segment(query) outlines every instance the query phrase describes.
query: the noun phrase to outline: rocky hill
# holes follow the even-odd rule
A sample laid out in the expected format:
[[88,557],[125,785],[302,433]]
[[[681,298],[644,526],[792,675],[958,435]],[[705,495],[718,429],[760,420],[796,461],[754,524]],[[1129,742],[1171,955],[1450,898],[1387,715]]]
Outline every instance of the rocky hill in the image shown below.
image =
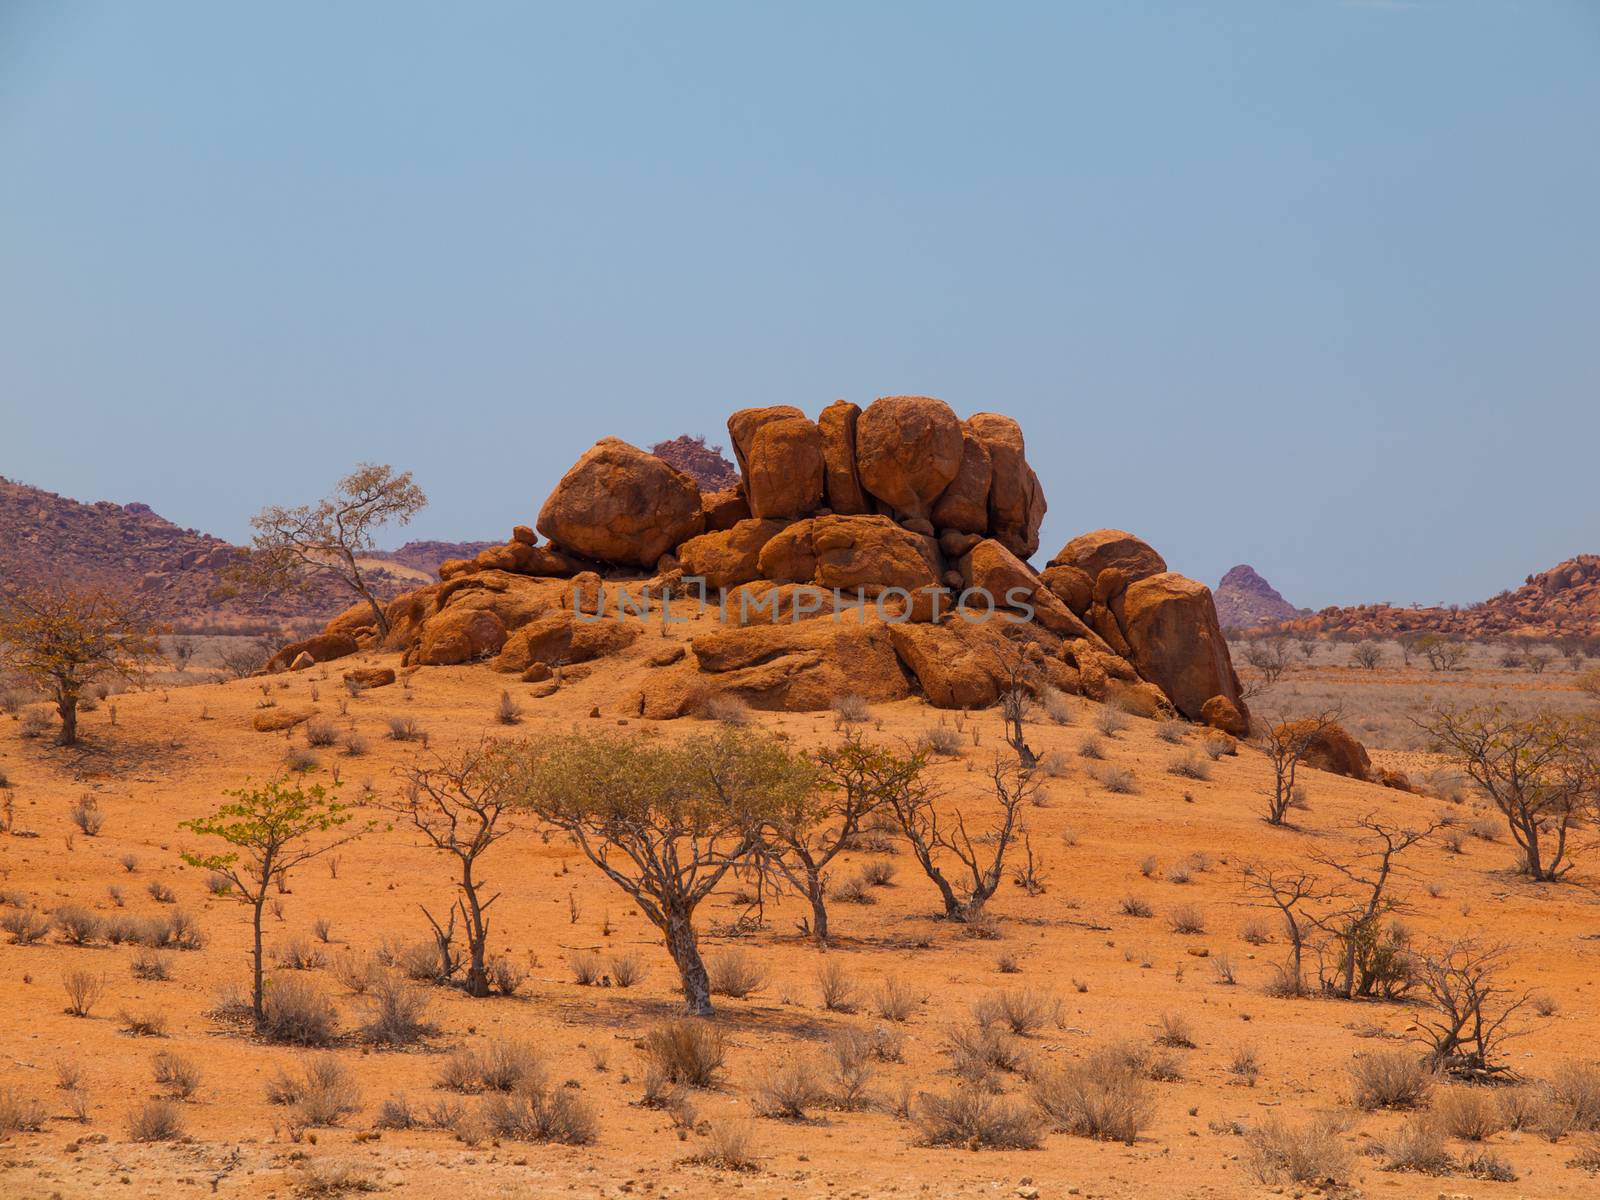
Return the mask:
[[[181,625],[278,623],[302,619],[324,619],[348,605],[349,595],[328,584],[308,591],[247,597],[233,594],[221,573],[244,551],[217,537],[176,526],[142,503],[82,502],[0,477],[0,585],[15,587],[58,585],[117,589],[138,596],[156,619]],[[384,574],[380,565],[377,585],[382,595],[391,596],[416,582],[413,571]]]
[[1271,625],[1297,617],[1302,613],[1292,605],[1265,579],[1248,564],[1240,564],[1230,569],[1222,578],[1214,593],[1219,620],[1224,629],[1250,629],[1263,625]]
[[[439,566],[441,581],[403,594],[389,604],[383,630],[366,606],[351,606],[315,637],[286,646],[274,659],[274,669],[302,667],[372,649],[402,651],[405,665],[444,666],[476,662],[551,690],[592,670],[605,670],[631,697],[625,711],[653,720],[687,716],[721,700],[781,711],[824,711],[845,695],[876,701],[919,695],[936,708],[984,708],[1015,685],[1115,701],[1147,716],[1179,714],[1233,733],[1245,733],[1249,720],[1208,588],[1169,571],[1156,550],[1122,530],[1098,530],[1070,540],[1041,572],[1031,566],[1047,504],[1016,421],[992,412],[961,419],[937,398],[896,395],[862,408],[841,400],[813,420],[792,406],[740,410],[727,423],[738,467],[737,486],[707,493],[691,475],[617,438],[602,438],[562,477],[538,513],[537,529],[518,525],[508,543]],[[665,628],[662,603],[693,624],[688,649],[643,636]],[[625,583],[633,602],[654,607],[623,612],[617,591]]]
[[739,483],[738,468],[725,457],[720,446],[708,446],[704,436],[682,435],[674,439],[657,443],[651,447],[651,453],[693,478],[703,492],[715,492],[737,487]]
[[1328,608],[1287,621],[1278,627],[1282,632],[1361,638],[1389,638],[1405,633],[1433,632],[1469,640],[1505,636],[1533,639],[1554,639],[1572,636],[1587,638],[1600,637],[1600,554],[1573,557],[1544,572],[1527,576],[1523,586],[1467,607],[1423,607],[1401,608],[1383,604]]
[[394,550],[373,552],[367,557],[380,562],[391,562],[437,578],[439,565],[449,559],[469,559],[481,551],[497,544],[489,541],[452,542],[433,540],[417,540],[408,542]]

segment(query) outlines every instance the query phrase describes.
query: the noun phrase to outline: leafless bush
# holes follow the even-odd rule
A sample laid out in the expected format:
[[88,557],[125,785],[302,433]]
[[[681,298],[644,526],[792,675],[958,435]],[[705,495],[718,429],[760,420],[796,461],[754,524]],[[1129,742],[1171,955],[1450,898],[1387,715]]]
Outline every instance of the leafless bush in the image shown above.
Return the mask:
[[1342,1140],[1340,1124],[1327,1118],[1317,1118],[1298,1128],[1292,1127],[1273,1115],[1246,1133],[1249,1169],[1259,1182],[1270,1185],[1301,1183],[1344,1183],[1348,1178],[1351,1165],[1351,1153]]
[[947,1033],[947,1051],[955,1074],[966,1083],[993,1088],[999,1072],[1014,1073],[1023,1070],[1027,1057],[1023,1044],[1010,1034],[993,1028],[981,1026],[954,1026]]
[[594,1141],[598,1133],[598,1121],[591,1107],[576,1092],[563,1088],[554,1088],[541,1083],[536,1086],[525,1086],[509,1093],[495,1093],[484,1102],[483,1115],[484,1123],[495,1137],[509,1140],[586,1146]]
[[754,1086],[751,1095],[751,1106],[759,1116],[791,1120],[805,1120],[810,1110],[823,1101],[825,1094],[813,1065],[804,1059],[790,1059],[769,1068]]
[[591,950],[572,951],[568,956],[568,964],[575,982],[580,986],[594,986],[602,982],[605,976],[604,964],[599,954]]
[[135,1142],[159,1142],[176,1140],[183,1135],[183,1121],[180,1109],[173,1101],[164,1099],[150,1099],[130,1112],[128,1120],[129,1139]]
[[409,1099],[402,1094],[396,1092],[380,1104],[374,1124],[377,1129],[404,1131],[416,1128],[423,1123],[422,1118],[413,1111]]
[[33,1097],[21,1095],[11,1088],[0,1090],[0,1138],[19,1132],[35,1132],[43,1128],[48,1116],[45,1106]]
[[75,1017],[87,1018],[104,994],[105,984],[103,977],[84,970],[71,971],[63,977],[63,985],[68,998],[67,1012]]
[[1030,1035],[1052,1023],[1059,1024],[1062,1018],[1062,1008],[1060,999],[1032,988],[1010,988],[986,993],[972,1005],[973,1016],[984,1027],[998,1025],[1017,1035]]
[[899,976],[888,976],[873,993],[873,1008],[883,1019],[899,1023],[905,1022],[926,998],[926,994]]
[[1091,734],[1080,739],[1078,746],[1078,753],[1081,758],[1098,761],[1105,758],[1104,744],[1098,736]]
[[958,731],[946,725],[937,725],[926,728],[918,739],[918,748],[928,753],[949,757],[959,757],[962,752],[962,738]]
[[1434,1097],[1432,1105],[1433,1116],[1448,1135],[1461,1140],[1479,1142],[1501,1131],[1505,1126],[1505,1117],[1495,1095],[1481,1088],[1455,1086],[1440,1090]]
[[1259,1077],[1261,1069],[1258,1052],[1253,1046],[1246,1045],[1237,1048],[1228,1064],[1228,1072],[1236,1076],[1247,1086],[1254,1087]]
[[705,1129],[705,1148],[696,1156],[696,1161],[728,1170],[743,1171],[755,1170],[757,1163],[754,1147],[754,1131],[749,1122],[737,1120],[711,1121]]
[[608,959],[609,971],[613,983],[620,988],[628,988],[641,981],[648,973],[648,969],[644,961],[638,954],[631,952],[612,953]]
[[1090,772],[1103,789],[1114,794],[1136,794],[1140,790],[1137,779],[1132,771],[1125,767],[1108,765]]
[[1161,1045],[1178,1048],[1193,1048],[1195,1044],[1192,1029],[1187,1020],[1181,1013],[1171,1012],[1162,1015],[1158,1020],[1156,1042]]
[[87,909],[77,905],[68,905],[55,911],[54,923],[63,940],[75,946],[86,946],[104,934],[104,923],[102,919]]
[[69,815],[74,824],[88,837],[96,837],[104,826],[105,817],[94,797],[90,795],[83,795],[71,808]]
[[859,1004],[859,989],[842,964],[830,958],[820,966],[817,973],[817,982],[822,1005],[827,1010],[847,1013],[855,1011]]
[[337,743],[339,735],[338,727],[331,721],[324,719],[311,719],[304,727],[306,740],[309,746],[316,747],[332,747]]
[[1070,724],[1072,719],[1071,707],[1066,695],[1057,688],[1046,686],[1043,690],[1043,706],[1047,717],[1054,723],[1060,725]]
[[707,719],[730,725],[741,726],[749,724],[752,719],[752,712],[749,705],[739,697],[729,694],[714,694],[707,699],[704,705],[704,715]]
[[327,957],[321,949],[298,938],[293,938],[272,950],[273,959],[280,967],[293,970],[313,970],[320,969],[327,964]]
[[1144,919],[1149,918],[1153,915],[1153,908],[1149,903],[1141,898],[1126,895],[1119,903],[1119,912],[1123,915]]
[[338,1016],[334,1005],[323,990],[310,980],[300,976],[289,975],[274,977],[265,991],[263,1017],[258,1030],[268,1042],[307,1046],[323,1046],[332,1042],[338,1031]]
[[523,709],[515,700],[508,690],[502,690],[495,712],[495,719],[501,724],[510,726],[520,723],[523,715]]
[[884,887],[891,886],[896,869],[895,864],[890,861],[878,859],[869,861],[863,864],[861,872],[861,879],[868,885],[874,887]]
[[1211,770],[1208,762],[1191,752],[1171,759],[1167,767],[1167,773],[1176,777],[1200,781],[1210,780]]
[[415,718],[408,716],[392,716],[387,719],[388,735],[392,740],[406,742],[419,740],[423,736],[420,726]]
[[706,966],[712,994],[743,999],[766,985],[768,976],[765,968],[745,952],[734,948],[708,960]]
[[1034,1113],[1013,1101],[992,1095],[976,1087],[965,1086],[946,1094],[922,1093],[917,1098],[914,1113],[924,1143],[930,1145],[956,1145],[971,1149],[1035,1149],[1041,1142],[1041,1123]]
[[307,1060],[298,1079],[281,1074],[269,1088],[269,1099],[292,1106],[294,1122],[304,1128],[334,1127],[361,1108],[361,1100],[359,1089],[347,1068],[331,1056],[325,1055]]
[[1147,1084],[1125,1055],[1117,1047],[1101,1047],[1081,1062],[1037,1072],[1032,1081],[1031,1098],[1054,1130],[1101,1140],[1125,1142],[1131,1146],[1153,1118],[1153,1104]]
[[135,1037],[165,1037],[169,1020],[162,1010],[152,1009],[135,1011],[125,1009],[118,1012],[119,1027],[126,1033]]
[[832,895],[835,900],[846,903],[853,903],[866,905],[875,904],[878,900],[871,893],[869,884],[861,876],[844,880],[834,887]]
[[1437,1079],[1437,1075],[1410,1053],[1398,1050],[1388,1050],[1362,1055],[1354,1059],[1348,1067],[1352,1082],[1352,1101],[1358,1108],[1370,1110],[1384,1108],[1404,1109],[1417,1107],[1425,1101]]
[[688,1087],[707,1088],[714,1086],[726,1060],[727,1046],[721,1030],[702,1021],[681,1019],[662,1023],[649,1031],[642,1040],[639,1049],[648,1066],[653,1067],[665,1080]]
[[852,694],[836,697],[831,706],[839,724],[857,724],[869,721],[871,716],[867,701],[859,695]]
[[1129,719],[1125,710],[1115,704],[1107,703],[1097,706],[1093,720],[1094,728],[1101,734],[1107,737],[1114,737],[1128,727]]
[[169,904],[176,902],[176,895],[170,887],[159,880],[152,880],[147,886],[147,890],[152,899],[159,903]]
[[8,911],[0,920],[0,928],[9,934],[12,943],[19,945],[31,945],[40,941],[50,932],[52,925],[50,918],[32,909],[26,908],[16,908]]
[[[526,973],[514,963],[505,957],[497,957],[489,960],[486,966],[490,985],[493,991],[503,996],[514,996],[526,980]],[[618,986],[629,986],[626,984],[618,981]]]
[[1383,1140],[1381,1144],[1386,1170],[1413,1172],[1432,1175],[1448,1174],[1456,1165],[1447,1148],[1445,1132],[1431,1114],[1418,1113],[1403,1121],[1392,1136]]
[[367,1040],[387,1046],[403,1046],[415,1044],[434,1032],[434,1027],[425,1020],[429,1005],[429,996],[396,975],[387,974],[376,977],[363,999],[367,1007],[366,1020],[361,1030]]
[[1557,1064],[1548,1081],[1550,1097],[1571,1113],[1570,1128],[1581,1131],[1600,1131],[1600,1062],[1566,1059]]
[[160,1051],[152,1058],[152,1069],[155,1082],[165,1089],[169,1098],[180,1100],[189,1100],[198,1092],[203,1076],[199,1066],[189,1059],[170,1051]]
[[1158,739],[1169,744],[1181,744],[1186,740],[1189,729],[1188,723],[1182,720],[1173,718],[1167,718],[1156,723],[1155,732]]
[[1200,934],[1205,932],[1206,926],[1204,914],[1196,905],[1179,905],[1170,911],[1168,917],[1169,926],[1175,934]]
[[367,740],[363,735],[352,729],[346,733],[341,742],[345,755],[352,757],[361,757],[368,753],[370,748]]

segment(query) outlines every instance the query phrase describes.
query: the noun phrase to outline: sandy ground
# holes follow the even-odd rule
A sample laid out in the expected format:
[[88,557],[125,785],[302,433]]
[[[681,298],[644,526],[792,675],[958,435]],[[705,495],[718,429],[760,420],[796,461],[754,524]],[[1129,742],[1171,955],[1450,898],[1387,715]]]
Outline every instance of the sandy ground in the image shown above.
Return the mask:
[[[875,906],[833,905],[834,950],[866,995],[892,974],[914,982],[929,998],[906,1025],[905,1063],[880,1066],[873,1093],[949,1089],[944,1033],[988,990],[1029,985],[1061,997],[1063,1021],[1029,1039],[1035,1055],[1066,1061],[1111,1038],[1150,1042],[1162,1014],[1183,1013],[1196,1033],[1178,1082],[1156,1084],[1156,1120],[1133,1147],[1052,1134],[1038,1151],[975,1152],[919,1146],[916,1128],[887,1111],[830,1112],[804,1123],[752,1119],[760,1167],[737,1173],[695,1164],[700,1135],[680,1136],[662,1111],[641,1107],[636,1037],[676,1008],[675,973],[646,921],[572,848],[525,827],[486,856],[483,874],[501,890],[491,945],[530,971],[522,995],[485,1000],[429,988],[438,1034],[422,1049],[390,1053],[351,1043],[332,1051],[359,1080],[364,1108],[341,1125],[293,1140],[263,1084],[300,1054],[253,1041],[208,1015],[224,985],[245,980],[248,914],[178,858],[196,843],[177,823],[215,808],[224,789],[271,774],[305,737],[253,731],[262,683],[248,680],[118,696],[83,718],[88,745],[69,751],[19,737],[20,723],[0,720],[0,763],[14,795],[15,835],[0,837],[0,887],[47,911],[72,902],[112,915],[116,887],[129,914],[166,912],[146,891],[157,879],[171,887],[210,940],[203,950],[175,954],[170,982],[133,979],[130,947],[0,944],[0,1087],[43,1100],[52,1116],[43,1129],[0,1141],[0,1196],[287,1196],[307,1190],[307,1164],[353,1163],[362,1185],[407,1196],[503,1197],[588,1195],[1233,1197],[1307,1191],[1256,1184],[1235,1126],[1338,1114],[1357,1152],[1393,1131],[1400,1116],[1357,1112],[1347,1100],[1351,1056],[1407,1037],[1415,1013],[1405,1005],[1269,998],[1262,989],[1284,947],[1242,942],[1240,926],[1267,916],[1244,901],[1239,864],[1295,861],[1310,848],[1348,848],[1350,824],[1365,813],[1419,821],[1447,807],[1443,802],[1312,772],[1300,831],[1272,829],[1259,819],[1270,770],[1251,748],[1213,764],[1209,780],[1177,779],[1165,769],[1181,752],[1140,719],[1106,741],[1108,762],[1136,772],[1136,794],[1107,793],[1077,753],[1097,706],[1075,700],[1073,724],[1031,726],[1034,749],[1061,752],[1068,773],[1048,781],[1048,805],[1027,811],[1030,839],[1045,865],[1047,890],[1035,897],[1008,882],[994,901],[1001,938],[978,941],[936,918],[938,896],[903,850]],[[1514,977],[1555,1001],[1553,1016],[1526,1016],[1508,1054],[1517,1071],[1534,1078],[1568,1055],[1595,1053],[1600,906],[1587,887],[1535,888],[1508,873],[1509,845],[1470,839],[1461,856],[1431,844],[1412,852],[1406,920],[1419,937],[1473,935],[1511,944]],[[309,704],[368,738],[369,754],[316,751],[351,792],[394,789],[403,764],[489,736],[530,736],[617,722],[620,697],[656,641],[653,635],[547,699],[481,667],[425,669],[399,684],[346,699],[336,663],[266,685],[277,706]],[[600,1135],[589,1148],[460,1142],[444,1131],[372,1134],[376,1105],[397,1092],[426,1107],[445,1051],[494,1035],[526,1039],[599,1111]],[[378,832],[295,875],[268,940],[311,939],[317,918],[331,921],[331,954],[426,935],[419,904],[442,910],[451,898],[447,863],[400,830]],[[749,1116],[750,1085],[772,1062],[876,1016],[824,1011],[815,977],[823,956],[795,932],[801,906],[784,901],[753,936],[703,938],[710,957],[738,946],[769,968],[770,982],[750,999],[718,1001],[734,1049],[724,1086],[695,1096],[702,1119]],[[1357,1157],[1353,1187],[1378,1196],[1579,1197],[1600,1194],[1597,1178],[1566,1165],[1577,1144],[1502,1132],[1489,1143],[1521,1176],[1514,1184],[1385,1172],[1378,1158]],[[186,1139],[148,1146],[128,1140],[128,1111],[156,1092],[149,1061],[172,1049],[201,1063],[205,1083],[184,1109]],[[953,805],[981,814],[1001,723],[995,712],[967,716],[963,755],[937,766]],[[588,947],[640,950],[652,972],[630,990],[578,987],[566,955]],[[941,718],[918,701],[875,706],[870,736],[911,739]],[[758,721],[808,747],[836,738],[832,714],[759,714]],[[66,1015],[62,975],[81,968],[104,974],[107,993],[87,1019]],[[59,1060],[81,1063],[90,1100],[87,1123],[72,1119],[55,1077]],[[168,1016],[168,1037],[144,1040],[122,1033],[118,1012],[152,1009]],[[96,838],[76,831],[67,810],[90,793],[107,817]],[[1240,1086],[1226,1065],[1241,1046],[1256,1048],[1263,1070],[1255,1087]],[[429,749],[385,736],[390,716],[411,715],[429,735]],[[1171,933],[1167,914],[1186,903],[1204,912],[1204,934]],[[508,685],[526,715],[515,729],[495,722],[495,702]],[[741,911],[720,894],[699,915],[703,933]],[[361,1006],[324,970],[315,972],[354,1026]],[[1153,918],[1122,916],[1122,898],[1147,899]],[[670,737],[706,727],[698,722],[647,723]],[[1189,883],[1168,882],[1167,868],[1192,860]],[[1230,959],[1238,984],[1220,983],[1213,963]],[[866,856],[849,855],[835,877],[852,875]],[[1018,960],[1019,975],[997,970],[1001,954]]]

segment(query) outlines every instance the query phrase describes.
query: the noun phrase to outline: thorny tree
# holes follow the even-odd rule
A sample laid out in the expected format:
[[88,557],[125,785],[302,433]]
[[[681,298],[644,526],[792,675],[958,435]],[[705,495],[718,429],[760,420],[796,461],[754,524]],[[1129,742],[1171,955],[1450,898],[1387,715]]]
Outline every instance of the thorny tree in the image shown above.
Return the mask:
[[991,646],[987,657],[999,688],[999,704],[1006,740],[1016,753],[1020,767],[1031,771],[1039,760],[1026,741],[1024,724],[1033,707],[1034,697],[1042,672],[1040,665],[1041,650],[1031,638],[1016,641],[1006,638]]
[[426,505],[426,497],[407,472],[396,474],[390,465],[361,464],[356,471],[339,482],[333,495],[314,504],[288,508],[269,506],[250,520],[256,532],[251,553],[234,574],[247,585],[265,589],[304,585],[317,577],[331,578],[349,589],[371,608],[381,635],[389,633],[387,614],[371,587],[360,564],[361,557],[375,549],[374,531],[392,521],[404,525]]
[[0,667],[11,669],[50,693],[62,723],[57,744],[70,747],[78,742],[77,723],[79,703],[86,688],[97,679],[109,676],[132,680],[159,656],[159,641],[150,622],[136,608],[106,590],[24,589],[0,597]]
[[1411,985],[1410,961],[1401,930],[1385,918],[1404,909],[1404,902],[1390,890],[1402,868],[1398,857],[1430,836],[1439,827],[1432,821],[1417,830],[1389,825],[1369,814],[1356,823],[1364,833],[1358,853],[1348,860],[1321,853],[1312,855],[1310,860],[1339,876],[1332,895],[1336,908],[1311,917],[1317,928],[1331,937],[1336,951],[1335,975],[1322,978],[1323,989],[1348,999],[1375,996],[1394,999]]
[[[1004,763],[997,755],[990,774],[997,810],[990,826],[975,837],[968,830],[965,813],[958,806],[947,819],[939,814],[940,793],[924,776],[925,759],[920,753],[914,756],[915,769],[904,771],[885,792],[886,799],[920,866],[940,892],[947,918],[968,923],[978,918],[1002,880],[1006,852],[1021,829],[1021,809],[1038,793],[1039,783],[1032,771]],[[960,892],[950,880],[940,860],[954,858],[960,865]]]
[[1241,869],[1245,888],[1257,904],[1276,910],[1282,918],[1291,949],[1289,964],[1285,971],[1285,993],[1298,996],[1304,993],[1303,961],[1309,918],[1304,906],[1328,900],[1331,895],[1314,873],[1302,870],[1267,868],[1258,864],[1247,864]]
[[547,824],[567,834],[601,872],[628,895],[663,936],[681,978],[689,1015],[712,1015],[709,981],[693,925],[694,912],[732,869],[760,864],[763,858],[763,832],[768,823],[814,785],[814,767],[771,735],[731,729],[668,746],[640,738],[575,734],[548,744],[522,744],[515,753],[517,802]]
[[887,794],[909,774],[921,769],[922,760],[916,756],[900,757],[880,747],[870,745],[857,734],[850,734],[837,746],[819,751],[814,757],[818,772],[818,787],[804,791],[795,790],[769,822],[770,866],[809,900],[812,910],[810,934],[819,946],[828,943],[829,925],[826,898],[829,866],[838,854],[850,848],[866,817],[882,808]]
[[1288,814],[1296,799],[1297,774],[1304,760],[1337,722],[1341,711],[1335,708],[1322,711],[1305,718],[1280,720],[1270,717],[1266,722],[1261,746],[1274,770],[1272,791],[1265,794],[1269,801],[1265,820],[1275,826],[1288,826]]
[[1458,761],[1502,813],[1520,853],[1524,872],[1538,882],[1556,882],[1572,869],[1573,836],[1600,810],[1600,730],[1592,719],[1571,717],[1547,711],[1521,718],[1501,705],[1460,709],[1441,708],[1417,724]]
[[[329,786],[273,778],[257,789],[247,786],[222,793],[234,799],[209,816],[179,823],[181,827],[202,836],[218,838],[235,849],[215,855],[184,851],[180,856],[189,865],[223,875],[252,907],[253,946],[252,1011],[258,1027],[264,1016],[262,914],[273,879],[286,875],[299,866],[357,838],[371,826],[339,833],[353,819],[347,807],[336,800],[337,781]],[[306,839],[331,834],[330,839],[310,842]]]
[[1509,1027],[1510,1019],[1532,999],[1530,991],[1515,992],[1501,981],[1507,949],[1502,946],[1483,946],[1470,939],[1454,941],[1418,956],[1415,969],[1428,1013],[1414,1019],[1421,1037],[1429,1046],[1429,1060],[1434,1067],[1467,1078],[1486,1081],[1504,1072],[1508,1068],[1494,1061],[1501,1045],[1517,1033]]
[[[399,798],[374,802],[417,830],[433,847],[454,857],[459,871],[453,908],[461,917],[469,950],[464,990],[474,997],[490,995],[487,948],[490,926],[488,911],[499,893],[483,898],[484,881],[476,875],[479,857],[514,830],[507,816],[515,795],[507,767],[492,744],[479,744],[448,758],[437,755],[433,766],[413,766],[402,772],[404,790]],[[423,910],[441,945],[441,964],[449,964],[448,936],[430,911]]]

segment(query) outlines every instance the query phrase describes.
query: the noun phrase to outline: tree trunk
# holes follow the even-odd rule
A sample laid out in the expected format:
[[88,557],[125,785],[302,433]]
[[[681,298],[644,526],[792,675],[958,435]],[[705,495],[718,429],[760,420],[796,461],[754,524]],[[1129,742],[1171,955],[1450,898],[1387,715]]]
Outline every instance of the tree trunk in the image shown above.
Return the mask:
[[666,939],[669,952],[679,970],[685,997],[685,1012],[692,1016],[711,1016],[714,1012],[711,1000],[709,977],[699,951],[691,920],[687,915],[668,912],[667,918]]
[[824,885],[820,876],[813,875],[808,878],[809,897],[812,907],[812,932],[815,943],[819,946],[823,946],[827,943],[829,935],[828,918]]
[[387,638],[390,628],[386,613],[373,595],[362,589],[362,593],[372,610],[376,619],[378,628],[380,641]]
[[253,910],[253,971],[252,1004],[254,1022],[258,1028],[264,1021],[263,949],[262,928],[262,916],[266,895],[266,884],[264,880],[255,900]]
[[60,693],[57,700],[58,713],[61,721],[61,730],[56,743],[61,746],[72,746],[77,744],[77,724],[78,698],[75,693]]

